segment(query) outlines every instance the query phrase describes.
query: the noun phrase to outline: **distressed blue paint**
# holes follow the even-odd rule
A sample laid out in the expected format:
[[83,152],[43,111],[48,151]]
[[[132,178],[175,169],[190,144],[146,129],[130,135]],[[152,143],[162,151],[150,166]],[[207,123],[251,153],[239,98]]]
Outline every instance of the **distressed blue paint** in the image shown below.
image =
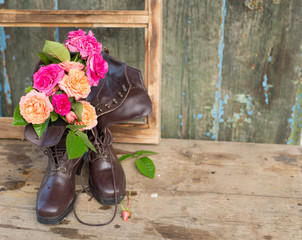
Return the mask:
[[194,113],[193,118],[194,119],[196,119],[196,115]]
[[0,51],[3,52],[5,51],[7,46],[6,43],[6,39],[9,39],[10,37],[9,35],[5,35],[4,27],[0,27]]
[[[300,143],[298,141],[297,143],[297,138],[296,134],[301,134],[300,133],[300,131],[297,133],[297,125],[300,129],[302,126],[302,118],[301,120],[302,112],[302,105],[301,107],[302,99],[302,93],[298,93],[296,96],[296,103],[292,108],[291,118],[288,118],[287,121],[289,122],[291,131],[287,144],[290,144],[295,145]],[[298,92],[299,90],[301,88],[298,88]]]
[[5,2],[5,0],[0,0],[0,4],[4,4]]
[[183,122],[181,120],[180,124],[181,128],[183,126]]
[[54,10],[58,10],[58,0],[54,0]]
[[[60,42],[59,39],[59,27],[56,27],[55,36],[56,41],[59,42]],[[54,10],[58,10],[58,0],[54,0]]]
[[251,97],[247,94],[246,98],[247,98],[246,106],[246,110],[247,114],[251,116],[252,114],[253,116],[253,107],[254,109],[253,101],[252,97]]
[[225,21],[226,11],[226,0],[222,0],[222,19],[219,33],[220,35],[219,43],[218,48],[218,55],[219,61],[218,65],[219,71],[218,82],[216,86],[217,89],[215,95],[215,100],[213,108],[211,114],[214,119],[213,120],[213,126],[211,131],[212,135],[211,138],[214,140],[218,140],[219,134],[219,123],[223,122],[225,120],[222,117],[224,113],[223,108],[223,102],[221,98],[222,77],[223,63],[224,38]]
[[181,119],[182,119],[182,115],[179,115],[178,118]]
[[267,94],[269,87],[268,83],[267,85],[268,77],[267,79],[267,74],[265,74],[263,78],[263,80],[262,85],[264,89],[265,101],[266,104],[269,104],[268,93]]
[[15,61],[16,59],[15,55],[14,57],[13,55],[12,60]]
[[182,92],[182,96],[186,96],[186,93],[184,92]]
[[55,36],[56,41],[59,42],[60,42],[59,37],[59,27],[56,27]]
[[171,81],[171,78],[168,78],[168,81]]
[[232,123],[234,122],[234,119],[233,119],[229,117],[228,116],[227,122]]
[[3,88],[5,96],[6,96],[6,100],[8,104],[12,104],[11,95],[10,86],[7,74],[7,70],[5,66],[3,69],[4,82],[4,86]]
[[199,120],[202,119],[203,115],[204,114],[199,113],[197,116],[197,117]]
[[269,56],[268,60],[269,64],[272,60],[272,56]]
[[164,126],[162,124],[161,128],[162,132],[164,130]]
[[[6,58],[5,51],[7,47],[6,40],[10,38],[10,36],[5,34],[5,32],[4,27],[0,27],[0,50],[2,57],[3,73],[2,71],[4,81],[3,82],[2,84],[0,81],[0,91],[3,92],[6,99],[5,100],[8,104],[12,104],[11,93],[9,81],[7,73],[6,64]],[[1,118],[2,114],[1,104],[3,101],[0,95],[0,116]]]
[[210,132],[207,132],[206,135],[207,136],[209,137],[211,135]]

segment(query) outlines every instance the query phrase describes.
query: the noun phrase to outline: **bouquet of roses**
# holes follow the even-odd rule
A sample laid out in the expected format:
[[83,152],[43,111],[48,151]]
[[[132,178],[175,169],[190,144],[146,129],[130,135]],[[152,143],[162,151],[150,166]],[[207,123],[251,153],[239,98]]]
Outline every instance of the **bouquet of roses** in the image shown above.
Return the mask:
[[97,118],[95,108],[87,101],[85,101],[91,90],[91,86],[97,86],[99,82],[105,75],[108,70],[108,64],[102,57],[101,53],[102,49],[102,44],[98,42],[90,30],[86,36],[86,32],[80,30],[69,32],[67,39],[64,45],[60,43],[46,40],[43,50],[39,55],[43,64],[40,67],[33,75],[33,85],[26,88],[26,95],[21,97],[20,101],[15,109],[13,125],[23,125],[32,124],[37,136],[40,138],[47,128],[50,123],[56,121],[60,118],[64,120],[69,130],[66,141],[66,146],[69,160],[82,156],[89,148],[96,151],[86,135],[83,131],[91,129],[97,125]]

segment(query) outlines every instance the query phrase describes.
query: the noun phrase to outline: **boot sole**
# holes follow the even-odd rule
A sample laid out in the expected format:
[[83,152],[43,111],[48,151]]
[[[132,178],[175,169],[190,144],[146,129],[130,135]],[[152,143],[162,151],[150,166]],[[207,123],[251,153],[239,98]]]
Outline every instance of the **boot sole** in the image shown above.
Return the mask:
[[[92,194],[97,201],[103,205],[114,205],[115,203],[115,198],[106,198],[102,197],[91,185],[89,180],[89,187]],[[117,197],[117,203],[119,203],[124,199],[125,193],[125,191],[122,195]],[[126,189],[125,187],[124,189]]]
[[49,224],[53,225],[61,223],[73,209],[73,204],[74,206],[75,197],[71,203],[62,214],[57,217],[53,218],[48,218],[42,217],[37,214],[37,219],[39,223],[45,224]]

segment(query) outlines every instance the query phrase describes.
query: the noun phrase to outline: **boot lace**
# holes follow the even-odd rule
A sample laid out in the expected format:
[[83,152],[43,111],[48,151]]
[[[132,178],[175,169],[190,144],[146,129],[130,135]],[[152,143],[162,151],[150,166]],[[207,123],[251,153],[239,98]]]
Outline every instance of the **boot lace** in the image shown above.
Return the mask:
[[[100,155],[101,158],[103,158],[107,159],[110,154],[111,154],[110,147],[111,146],[113,142],[113,138],[111,132],[108,128],[105,128],[102,132],[98,138],[97,134],[94,132],[93,131],[94,139],[94,145],[96,149]],[[93,159],[89,160],[92,162],[93,162],[97,160],[97,158]]]
[[79,194],[86,192],[89,196],[93,197],[93,195],[92,194],[88,192],[88,187],[85,187],[83,181],[83,170],[87,162],[92,162],[97,161],[95,160],[99,158],[93,159],[87,156],[86,160],[82,166],[80,173],[81,184],[82,186],[82,190],[76,195],[74,205],[74,213],[77,220],[81,223],[88,226],[104,226],[110,224],[114,219],[116,215],[117,211],[117,195],[115,179],[115,172],[113,168],[112,154],[110,150],[110,146],[111,146],[113,142],[113,138],[111,133],[109,129],[107,128],[103,129],[101,133],[102,134],[99,134],[96,128],[96,127],[92,129],[93,139],[94,146],[100,155],[101,158],[105,158],[107,159],[109,157],[111,165],[112,174],[112,178],[114,191],[115,204],[115,208],[113,216],[110,220],[104,223],[97,224],[93,224],[82,221],[78,216],[76,212],[76,202]]
[[50,171],[55,172],[61,171],[66,172],[66,168],[61,166],[63,162],[63,157],[66,151],[66,149],[65,147],[56,145],[56,146],[51,147],[44,151],[44,154],[49,156],[53,162],[53,163],[55,167],[53,170]]

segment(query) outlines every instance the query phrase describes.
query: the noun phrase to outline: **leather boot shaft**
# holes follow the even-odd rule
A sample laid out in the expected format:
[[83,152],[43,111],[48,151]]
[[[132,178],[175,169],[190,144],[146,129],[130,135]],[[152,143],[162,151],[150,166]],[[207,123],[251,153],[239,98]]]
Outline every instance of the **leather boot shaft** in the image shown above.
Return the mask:
[[119,202],[123,200],[125,194],[126,182],[125,174],[120,162],[117,157],[112,146],[113,139],[109,129],[105,128],[99,133],[96,128],[92,130],[95,136],[94,137],[94,145],[98,152],[97,153],[91,152],[90,158],[89,169],[89,183],[90,189],[95,198],[101,203],[106,205],[110,205],[115,203],[115,191],[117,194],[117,201]]
[[40,223],[49,224],[57,224],[64,220],[64,219],[73,208],[73,204],[75,197],[75,173],[78,166],[80,164],[81,158],[68,160],[66,148],[66,131],[57,145],[45,149],[44,152],[48,157],[48,166],[41,184],[37,195],[36,210],[37,218]]

